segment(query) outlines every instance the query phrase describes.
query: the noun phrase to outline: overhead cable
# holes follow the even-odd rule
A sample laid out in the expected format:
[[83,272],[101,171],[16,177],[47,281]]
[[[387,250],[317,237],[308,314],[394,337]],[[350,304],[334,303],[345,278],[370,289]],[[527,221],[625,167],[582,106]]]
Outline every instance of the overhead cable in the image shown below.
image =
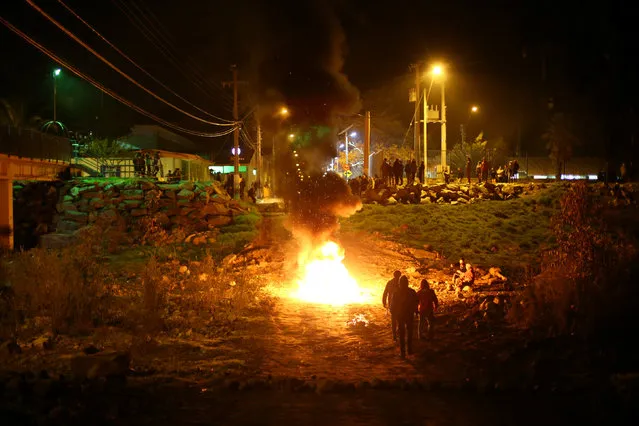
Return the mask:
[[210,133],[191,130],[172,123],[165,120],[143,109],[102,85],[89,76],[85,74],[46,48],[0,16],[0,22],[13,32],[46,55],[51,59],[67,69],[74,74],[88,82],[98,89],[127,106],[141,114],[146,116],[161,124],[184,133],[196,136],[213,138],[228,135],[234,131],[236,127],[217,133]]
[[57,0],[65,9],[86,26],[95,34],[108,45],[132,64],[150,78],[166,90],[168,91],[176,97],[199,111],[213,118],[226,122],[232,123],[232,121],[214,115],[195,105],[174,91],[162,82],[148,72],[141,66],[116,46],[111,42],[80,16],[69,6],[62,0]]
[[56,20],[44,11],[30,0],[25,0],[28,4],[67,35],[119,74],[139,88],[159,101],[191,118],[204,123],[217,126],[234,126],[234,123],[222,123],[210,121],[202,118],[184,110],[156,94],[152,91],[148,89],[124,72],[85,43]]

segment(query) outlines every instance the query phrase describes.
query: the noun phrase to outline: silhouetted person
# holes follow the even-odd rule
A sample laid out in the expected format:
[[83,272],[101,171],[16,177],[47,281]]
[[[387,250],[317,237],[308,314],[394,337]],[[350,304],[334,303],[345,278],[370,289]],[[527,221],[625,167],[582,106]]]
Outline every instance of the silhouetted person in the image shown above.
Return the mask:
[[419,313],[419,318],[418,335],[419,339],[423,339],[426,334],[426,328],[428,328],[428,336],[431,340],[434,336],[434,312],[438,306],[439,302],[435,293],[430,287],[427,280],[423,279],[420,284],[420,289],[417,293],[419,301],[418,311]]
[[422,161],[419,166],[418,171],[419,175],[419,179],[422,184],[426,183],[425,182],[424,178],[426,177],[424,176],[425,170],[425,166],[423,161]]
[[470,157],[467,157],[466,164],[466,175],[469,185],[471,182],[471,161]]
[[412,355],[413,326],[415,314],[418,308],[419,300],[415,291],[409,287],[408,279],[406,276],[402,276],[399,281],[399,287],[393,296],[391,307],[391,315],[395,317],[398,325],[400,349],[401,356],[405,357],[407,352]]
[[257,200],[255,195],[256,193],[256,185],[254,184],[253,186],[252,184],[248,191],[248,196],[254,204]]
[[402,273],[398,270],[396,270],[392,279],[387,282],[383,295],[382,301],[384,308],[388,308],[391,313],[391,321],[393,340],[397,340],[397,320],[393,314],[393,310],[392,305],[395,293],[396,293],[399,287],[399,281]]

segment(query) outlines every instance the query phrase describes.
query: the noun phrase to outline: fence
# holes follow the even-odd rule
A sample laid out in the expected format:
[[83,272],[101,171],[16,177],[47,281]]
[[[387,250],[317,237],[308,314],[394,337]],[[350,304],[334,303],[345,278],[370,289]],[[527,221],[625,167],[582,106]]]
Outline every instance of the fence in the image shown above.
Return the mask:
[[2,126],[0,129],[0,153],[18,157],[54,161],[69,162],[72,157],[72,148],[69,139],[62,137],[47,134],[31,129],[27,129],[8,126]]

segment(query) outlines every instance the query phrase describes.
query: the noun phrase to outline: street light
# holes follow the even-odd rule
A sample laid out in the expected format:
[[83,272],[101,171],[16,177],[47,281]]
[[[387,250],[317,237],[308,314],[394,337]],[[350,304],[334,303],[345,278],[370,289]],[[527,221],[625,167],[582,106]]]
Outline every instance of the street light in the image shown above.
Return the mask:
[[475,105],[474,104],[471,108],[471,113],[477,113],[479,111],[479,107]]
[[61,73],[61,69],[59,68],[55,68],[52,73],[53,79],[53,121],[56,122],[57,120],[57,78]]
[[286,107],[282,107],[279,112],[280,115],[283,116],[288,116],[289,112],[287,108]]
[[295,138],[295,134],[292,133],[288,135],[289,139],[292,140]]
[[357,132],[353,131],[350,135],[352,138],[357,137]]
[[441,86],[441,114],[440,121],[442,126],[441,131],[441,163],[442,173],[444,172],[447,163],[446,158],[446,115],[445,92],[444,78],[442,78],[444,74],[444,70],[442,65],[437,64],[431,67],[431,80],[428,92],[424,89],[423,98],[424,96],[424,118],[423,122],[424,134],[424,181],[426,181],[428,172],[427,149],[427,135],[428,111],[428,100],[432,86],[436,78],[439,79]]

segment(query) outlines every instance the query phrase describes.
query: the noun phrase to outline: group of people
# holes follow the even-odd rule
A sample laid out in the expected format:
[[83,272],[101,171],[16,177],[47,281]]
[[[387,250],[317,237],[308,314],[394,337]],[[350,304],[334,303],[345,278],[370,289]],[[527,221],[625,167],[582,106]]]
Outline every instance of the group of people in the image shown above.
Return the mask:
[[396,342],[399,337],[400,351],[402,358],[413,353],[414,316],[419,314],[418,333],[418,339],[434,338],[434,313],[439,304],[436,294],[431,288],[427,280],[423,279],[420,284],[420,288],[417,292],[409,287],[408,277],[402,275],[400,271],[395,271],[392,279],[387,282],[382,299],[382,305],[390,311],[393,338]]
[[[485,157],[476,164],[475,171],[479,183],[486,182],[498,183],[499,182],[509,182],[513,180],[518,173],[520,167],[517,160],[512,160],[501,166],[496,169],[490,166]],[[457,178],[460,183],[466,178],[469,184],[471,183],[471,166],[472,164],[469,155],[466,160],[465,171],[460,168],[457,169]]]
[[160,160],[160,152],[155,152],[154,154],[147,152],[136,152],[133,161],[135,177],[158,177],[156,176],[164,177],[162,163]]
[[405,163],[399,159],[389,161],[387,158],[384,158],[381,167],[381,173],[383,182],[387,185],[402,185],[404,177],[405,176],[407,180],[407,185],[412,184],[417,177],[420,182],[424,182],[424,172],[425,168],[423,160],[418,167],[416,159],[413,159]]
[[453,275],[453,288],[458,294],[462,291],[464,287],[471,287],[474,285],[475,277],[475,271],[470,263],[466,263],[464,259],[460,258],[458,268]]

